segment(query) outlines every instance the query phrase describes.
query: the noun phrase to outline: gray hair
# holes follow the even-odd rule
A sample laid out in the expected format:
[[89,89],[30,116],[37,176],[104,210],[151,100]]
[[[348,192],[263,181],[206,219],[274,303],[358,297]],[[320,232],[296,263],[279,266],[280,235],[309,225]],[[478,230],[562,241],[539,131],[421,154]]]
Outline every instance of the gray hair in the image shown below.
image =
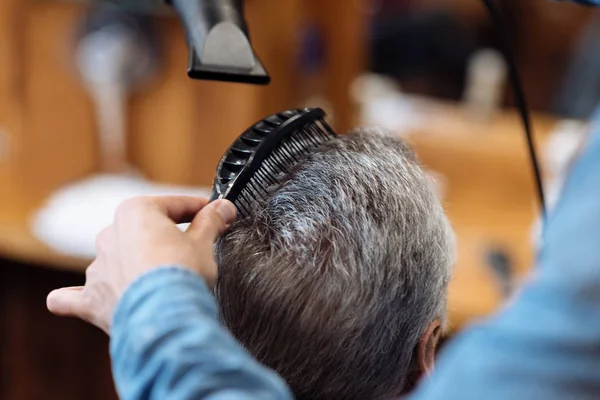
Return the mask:
[[452,231],[429,180],[409,147],[397,138],[374,131],[364,131],[341,136],[321,146],[285,177],[283,184],[269,188],[269,196],[258,203],[251,215],[237,221],[217,245],[217,260],[220,270],[216,293],[223,321],[233,334],[258,360],[279,373],[288,383],[298,399],[381,399],[400,394],[406,388],[419,341],[430,323],[437,319],[445,320],[447,289],[454,257],[454,243]]

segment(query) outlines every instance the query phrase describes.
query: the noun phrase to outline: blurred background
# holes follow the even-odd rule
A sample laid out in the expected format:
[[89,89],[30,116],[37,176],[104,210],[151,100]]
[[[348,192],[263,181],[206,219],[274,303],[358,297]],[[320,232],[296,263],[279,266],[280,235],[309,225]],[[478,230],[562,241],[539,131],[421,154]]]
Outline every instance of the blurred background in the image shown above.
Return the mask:
[[[190,80],[186,74],[188,52],[182,25],[170,9],[158,0],[116,1],[0,0],[0,399],[115,399],[107,351],[108,340],[102,333],[77,321],[56,319],[45,310],[45,295],[53,288],[84,283],[84,271],[93,255],[93,238],[100,228],[109,223],[115,206],[124,198],[142,194],[179,193],[208,194],[217,162],[230,143],[251,124],[269,114],[298,106],[323,106],[338,133],[359,126],[381,126],[410,141],[431,174],[458,236],[458,258],[450,293],[451,336],[476,319],[495,311],[533,264],[537,240],[538,210],[524,136],[515,111],[504,58],[497,50],[499,43],[486,11],[479,0],[246,0],[245,7],[254,49],[273,80],[269,87]],[[542,0],[500,0],[533,114],[534,127],[550,204],[559,192],[564,172],[586,132],[587,122],[600,98],[600,42],[598,14],[592,9]]]

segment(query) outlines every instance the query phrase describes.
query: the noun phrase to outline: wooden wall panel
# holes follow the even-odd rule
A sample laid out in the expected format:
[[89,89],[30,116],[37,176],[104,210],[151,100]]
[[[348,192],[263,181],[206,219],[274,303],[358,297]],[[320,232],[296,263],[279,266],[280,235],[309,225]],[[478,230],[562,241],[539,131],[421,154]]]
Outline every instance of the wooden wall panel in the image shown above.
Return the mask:
[[18,163],[19,180],[23,183],[27,198],[40,199],[62,184],[81,178],[93,171],[96,163],[95,126],[92,104],[86,92],[80,83],[74,66],[71,48],[75,26],[82,16],[82,8],[71,3],[27,1],[26,22],[22,28],[24,37],[24,57],[20,66],[25,74],[24,131],[20,139],[21,147]]
[[14,158],[18,151],[17,137],[22,133],[22,108],[24,77],[24,73],[18,66],[18,60],[22,59],[23,47],[19,27],[24,19],[24,12],[20,0],[0,0],[0,183],[0,199],[7,197],[10,190],[16,190],[12,172],[14,164]]
[[[292,87],[296,47],[294,34],[297,2],[283,3],[274,9],[272,1],[251,1],[247,8],[255,48],[272,75],[273,83],[268,87],[196,81],[187,78],[187,48],[182,27],[176,18],[163,17],[158,20],[160,46],[163,54],[159,73],[153,81],[132,96],[129,106],[129,158],[149,178],[173,183],[211,185],[217,160],[228,145],[243,129],[264,115],[294,106]],[[13,70],[22,71],[23,88],[21,112],[25,125],[18,139],[22,149],[17,165],[18,180],[25,183],[27,198],[42,199],[59,186],[97,171],[96,121],[92,102],[81,84],[73,63],[74,30],[85,9],[79,4],[30,0],[11,7],[26,11],[23,23],[14,37],[23,37],[22,58],[9,57],[10,68],[2,68],[4,75]]]
[[360,11],[355,1],[339,0],[308,0],[306,4],[308,16],[316,21],[324,35],[324,44],[326,55],[324,76],[326,97],[333,106],[335,114],[334,128],[344,133],[358,124],[358,109],[350,94],[350,84],[365,70],[367,63],[367,27],[368,15]]
[[[199,108],[196,101],[194,83],[186,76],[188,52],[183,30],[178,21],[173,18],[161,18],[158,25],[161,54],[159,75],[149,85],[133,95],[130,104],[130,139],[129,146],[132,162],[144,172],[148,178],[159,181],[166,181],[181,184],[207,183],[196,181],[195,176],[191,173],[197,164],[198,156],[198,137],[203,135],[202,126],[197,125],[196,116]],[[214,114],[212,118],[220,118],[222,114]]]

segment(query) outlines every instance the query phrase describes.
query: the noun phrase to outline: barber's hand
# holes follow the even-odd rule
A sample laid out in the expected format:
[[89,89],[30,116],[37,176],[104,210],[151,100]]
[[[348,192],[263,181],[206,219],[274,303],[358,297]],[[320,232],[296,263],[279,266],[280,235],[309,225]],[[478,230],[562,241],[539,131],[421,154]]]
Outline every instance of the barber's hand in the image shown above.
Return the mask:
[[[217,269],[213,253],[214,243],[236,219],[236,208],[230,201],[220,200],[210,203],[204,198],[182,197],[145,197],[129,200],[119,206],[112,225],[104,229],[96,239],[97,257],[87,269],[85,286],[58,289],[49,294],[46,307],[53,313],[60,316],[78,317],[98,327],[108,333],[116,305],[128,286],[140,276],[153,269],[163,266],[180,266],[189,268],[203,277],[209,285],[213,285],[217,276]],[[182,232],[175,224],[193,221],[186,232]]]

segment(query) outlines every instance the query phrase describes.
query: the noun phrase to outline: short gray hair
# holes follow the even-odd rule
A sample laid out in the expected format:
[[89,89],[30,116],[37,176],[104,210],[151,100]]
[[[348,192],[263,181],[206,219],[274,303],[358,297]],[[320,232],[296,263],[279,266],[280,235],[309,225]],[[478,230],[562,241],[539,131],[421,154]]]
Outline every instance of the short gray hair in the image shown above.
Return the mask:
[[454,257],[454,243],[452,231],[426,173],[422,170],[410,148],[399,139],[376,131],[363,131],[341,136],[321,146],[285,177],[283,184],[269,188],[269,196],[258,203],[251,215],[237,221],[217,245],[217,260],[220,271],[216,293],[223,321],[233,334],[258,360],[279,373],[288,382],[297,399],[384,399],[404,391],[420,338],[432,321],[445,318],[447,289]]

